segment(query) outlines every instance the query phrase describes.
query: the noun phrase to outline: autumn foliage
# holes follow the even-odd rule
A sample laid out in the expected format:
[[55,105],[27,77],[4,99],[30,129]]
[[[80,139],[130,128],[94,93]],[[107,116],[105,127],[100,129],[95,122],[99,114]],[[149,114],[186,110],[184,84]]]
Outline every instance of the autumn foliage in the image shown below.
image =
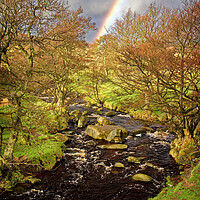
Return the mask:
[[79,86],[87,88],[86,95],[92,95],[99,105],[104,106],[104,99],[100,97],[99,93],[102,88],[98,87],[103,83],[109,81],[121,88],[123,92],[118,91],[117,95],[132,94],[138,93],[137,101],[128,103],[138,108],[154,112],[158,111],[166,114],[168,122],[172,123],[179,136],[189,135],[194,138],[199,133],[200,119],[200,44],[200,0],[184,1],[182,8],[173,10],[152,4],[145,13],[141,14],[134,13],[129,9],[127,13],[115,21],[114,25],[109,29],[107,34],[102,37],[92,45],[86,44],[85,37],[89,30],[95,30],[95,24],[91,23],[91,18],[84,17],[82,8],[72,11],[65,1],[49,0],[1,0],[0,8],[0,98],[8,98],[13,107],[11,132],[10,141],[3,157],[7,160],[12,159],[12,153],[19,133],[22,127],[22,117],[27,115],[27,111],[23,106],[22,102],[27,100],[27,96],[40,96],[45,95],[53,97],[52,108],[59,117],[66,117],[69,103],[76,97]]
[[101,40],[104,40],[103,44],[109,43],[108,49],[112,48],[113,54],[118,62],[114,74],[118,78],[114,80],[116,84],[121,86],[127,93],[133,93],[139,90],[145,98],[143,108],[153,111],[159,110],[167,114],[168,120],[174,124],[178,133],[183,136],[188,134],[193,137],[199,131],[200,115],[200,100],[199,102],[200,93],[199,89],[200,83],[200,65],[199,67],[200,45],[200,1],[185,1],[182,9],[171,10],[163,7],[156,6],[155,4],[151,4],[148,10],[143,15],[134,13],[130,10],[121,18],[117,20],[106,36]]
[[[2,162],[12,160],[13,153],[15,144],[18,138],[19,133],[24,130],[23,119],[28,117],[30,113],[34,113],[35,119],[32,119],[32,123],[36,118],[41,119],[37,115],[35,107],[29,108],[23,105],[27,105],[32,96],[40,97],[44,95],[48,95],[55,98],[53,103],[58,103],[52,107],[57,115],[57,120],[63,121],[67,119],[66,113],[68,101],[73,95],[74,91],[72,76],[76,75],[84,65],[83,60],[84,60],[83,53],[86,46],[85,36],[88,31],[95,29],[95,24],[91,22],[91,18],[84,17],[82,8],[72,11],[66,1],[58,0],[2,0],[0,4],[0,83],[1,87],[0,92],[0,98],[7,98],[12,106],[12,112],[8,113],[12,120],[11,124],[1,124],[3,130],[10,129],[10,139],[1,158],[5,161],[0,162],[0,169],[2,166]],[[38,115],[42,114],[38,110]],[[1,117],[5,114],[0,113]],[[31,130],[27,131],[31,134]]]

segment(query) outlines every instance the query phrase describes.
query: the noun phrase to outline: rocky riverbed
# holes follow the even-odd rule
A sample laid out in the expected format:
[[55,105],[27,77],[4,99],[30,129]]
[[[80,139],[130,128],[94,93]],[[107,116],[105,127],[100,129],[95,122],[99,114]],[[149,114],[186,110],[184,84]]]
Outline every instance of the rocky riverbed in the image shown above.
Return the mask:
[[[60,133],[66,135],[71,139],[66,143],[67,147],[64,157],[51,171],[44,171],[34,175],[42,181],[34,185],[27,184],[19,185],[11,192],[7,192],[1,195],[1,199],[34,199],[40,200],[44,199],[61,200],[67,199],[74,200],[84,199],[107,200],[121,199],[126,200],[143,200],[157,195],[165,185],[167,176],[178,174],[178,167],[175,162],[169,154],[170,144],[175,136],[170,133],[161,125],[153,125],[143,121],[135,120],[125,113],[115,112],[109,115],[107,109],[100,110],[89,108],[84,105],[74,105],[70,107],[70,111],[78,110],[88,118],[86,126],[78,127],[78,121],[70,123],[70,128]],[[110,140],[93,138],[86,130],[87,126],[92,126],[96,124],[99,116],[104,117],[113,125],[120,126],[127,130],[127,135],[121,138],[123,141],[114,140],[120,135],[116,131],[109,135]],[[117,148],[121,145],[122,148]]]

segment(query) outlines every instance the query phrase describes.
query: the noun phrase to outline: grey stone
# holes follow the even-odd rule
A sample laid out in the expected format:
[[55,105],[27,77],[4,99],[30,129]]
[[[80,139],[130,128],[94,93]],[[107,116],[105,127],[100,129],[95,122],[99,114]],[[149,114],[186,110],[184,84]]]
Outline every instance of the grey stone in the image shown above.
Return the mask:
[[106,140],[110,142],[112,141],[117,142],[123,142],[125,137],[127,136],[127,130],[121,126],[109,125],[102,126],[94,125],[89,125],[86,130],[88,136],[89,136],[95,139],[102,139]]

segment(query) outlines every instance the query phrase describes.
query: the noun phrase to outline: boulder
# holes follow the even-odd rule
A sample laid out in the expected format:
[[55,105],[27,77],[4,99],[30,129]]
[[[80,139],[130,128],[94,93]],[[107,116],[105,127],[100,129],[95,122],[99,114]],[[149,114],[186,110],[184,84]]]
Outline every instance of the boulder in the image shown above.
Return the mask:
[[101,125],[103,126],[108,125],[112,125],[113,123],[109,121],[106,117],[99,116],[97,119],[97,122]]
[[89,118],[86,116],[81,116],[79,120],[78,121],[78,128],[82,128],[86,126],[89,121]]
[[152,177],[149,176],[145,174],[134,174],[136,175],[132,176],[132,179],[136,181],[148,182],[152,181]]
[[116,150],[121,150],[126,149],[129,147],[127,145],[123,144],[110,144],[108,145],[98,145],[97,147],[101,149],[105,149]]
[[110,112],[106,112],[105,115],[105,116],[110,117],[115,116],[115,112],[113,111],[108,111]]
[[106,140],[110,142],[113,141],[117,143],[118,142],[123,142],[125,137],[127,136],[127,130],[121,126],[109,125],[102,126],[94,125],[89,125],[86,130],[88,136],[89,136],[95,139],[101,139]]

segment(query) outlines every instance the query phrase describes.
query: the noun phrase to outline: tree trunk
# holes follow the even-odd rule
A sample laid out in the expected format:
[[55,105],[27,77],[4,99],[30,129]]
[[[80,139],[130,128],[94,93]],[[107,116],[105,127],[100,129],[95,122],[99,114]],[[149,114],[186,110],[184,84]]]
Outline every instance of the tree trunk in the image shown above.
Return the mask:
[[12,130],[10,134],[10,135],[7,147],[6,148],[3,155],[4,160],[9,161],[11,161],[13,158],[13,154],[15,145],[17,140],[18,132],[17,132],[14,130]]
[[14,116],[12,118],[12,128],[9,139],[8,144],[5,149],[3,156],[3,158],[6,160],[4,161],[8,161],[12,160],[13,156],[14,149],[18,136],[19,130],[20,132],[21,124],[21,118],[22,114],[21,107],[21,97],[24,95],[20,92],[17,93],[19,94],[15,94],[12,100],[15,109],[14,110]]

